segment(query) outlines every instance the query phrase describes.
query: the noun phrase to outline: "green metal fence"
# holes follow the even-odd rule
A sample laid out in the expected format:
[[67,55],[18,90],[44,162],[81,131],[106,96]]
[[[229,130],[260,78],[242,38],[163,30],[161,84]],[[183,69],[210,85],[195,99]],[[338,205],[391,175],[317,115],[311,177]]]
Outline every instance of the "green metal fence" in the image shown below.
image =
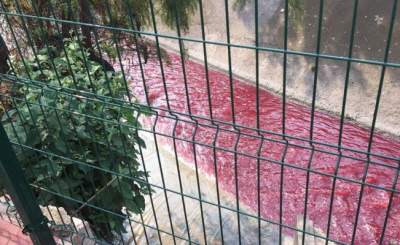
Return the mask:
[[[322,26],[325,0],[315,1],[319,5],[315,52],[292,50],[288,48],[289,23],[301,1],[282,1],[284,18],[283,47],[277,48],[260,45],[259,1],[225,1],[223,10],[227,41],[207,40],[202,0],[122,1],[78,1],[1,0],[0,15],[4,30],[0,49],[2,125],[0,129],[1,175],[0,187],[5,187],[0,200],[7,208],[8,219],[20,224],[36,244],[72,243],[123,244],[153,244],[172,243],[207,244],[232,243],[224,234],[224,227],[237,226],[237,243],[241,244],[246,232],[244,217],[256,219],[256,236],[252,242],[262,244],[263,224],[269,223],[277,227],[276,244],[284,244],[284,236],[298,236],[297,245],[310,243],[306,238],[311,236],[320,241],[309,244],[361,244],[356,238],[365,188],[385,191],[390,197],[384,211],[385,217],[376,244],[390,244],[385,235],[395,197],[400,192],[396,188],[400,171],[397,164],[400,159],[373,151],[373,141],[386,70],[399,68],[400,64],[389,60],[398,9],[397,0],[393,0],[390,15],[384,17],[389,20],[383,60],[354,58],[353,51],[360,0],[354,0],[347,56],[337,56],[321,52]],[[342,140],[346,123],[346,108],[351,66],[356,63],[382,67],[369,130],[367,149],[355,149],[344,146]],[[343,96],[339,115],[338,142],[331,145],[314,139],[314,122],[317,111],[317,85],[321,59],[346,63]],[[288,55],[314,59],[309,136],[298,137],[290,133],[287,117],[288,104],[287,85]],[[281,55],[282,60],[281,129],[278,133],[264,130],[261,114],[260,56],[262,52]],[[235,114],[234,92],[234,79],[232,49],[250,50],[255,53],[255,104],[256,118],[254,126],[242,125]],[[220,120],[211,104],[212,88],[210,87],[207,49],[212,45],[226,47],[227,51],[231,120]],[[350,240],[342,241],[332,238],[331,229],[335,190],[338,181],[348,181],[360,186]],[[200,115],[192,111],[189,90],[185,48],[185,43],[198,43],[202,47],[207,97],[203,106],[208,108],[208,115]],[[328,209],[327,229],[320,233],[307,229],[307,202],[311,175],[321,175],[332,179]],[[306,173],[305,199],[297,202],[306,203],[301,226],[284,224],[284,172],[286,168],[293,168]],[[280,167],[280,194],[278,219],[269,219],[262,216],[260,163],[269,160]],[[168,61],[167,53],[160,43],[161,38],[177,41],[184,86],[180,87],[180,94],[184,99],[183,111],[176,110],[167,92],[167,80],[164,67]],[[243,156],[257,160],[257,208],[251,212],[243,211],[239,194],[238,159]],[[237,44],[231,41],[230,6],[252,4],[254,11],[254,45]],[[233,208],[222,203],[217,168],[217,150],[232,153],[235,170],[233,183],[235,191]],[[195,147],[207,147],[211,149],[215,167],[216,201],[204,199],[198,162],[201,157]],[[177,157],[184,153],[177,151],[179,141],[191,144],[198,193],[194,195],[183,192],[185,175]],[[148,89],[151,78],[146,77],[143,67],[150,58],[157,59],[165,106],[152,105]],[[162,161],[160,149],[165,144],[172,145],[177,167],[177,189],[168,188],[165,182],[166,163]],[[161,177],[160,185],[150,182],[153,173],[148,171],[144,153],[146,146],[142,133],[148,133],[155,146],[154,150]],[[394,171],[393,185],[389,187],[367,183],[369,167],[375,164]],[[326,174],[311,167],[314,152],[320,152],[336,158],[334,174]],[[364,162],[360,180],[345,177],[339,173],[339,165],[348,157]],[[311,151],[307,166],[300,167],[285,161],[288,149],[293,146]],[[211,241],[206,233],[204,209],[209,206],[219,209],[216,226],[219,236]],[[198,223],[202,230],[202,239],[192,238],[188,218],[193,210],[187,207],[192,200],[199,204],[201,214]],[[178,196],[181,203],[185,234],[175,232],[171,213],[177,208],[169,203],[172,194]],[[261,156],[264,141],[284,146],[281,160],[272,160]],[[261,142],[256,153],[241,152],[238,148],[240,137],[251,137]],[[238,135],[233,149],[225,149],[216,143],[219,132]],[[152,196],[162,192],[168,220],[157,221],[157,209]],[[200,17],[200,38],[184,36],[193,15]],[[211,143],[196,141],[196,131],[208,127],[216,132]],[[138,59],[134,66],[139,76],[132,79],[126,69],[126,51]],[[180,123],[190,124],[194,129],[190,139],[175,136]],[[162,34],[157,28],[160,20],[176,30],[176,35]],[[234,212],[238,223],[226,224],[222,218],[224,211]],[[133,93],[131,83],[133,79],[141,80],[143,87],[140,95]],[[154,224],[145,223],[143,212],[151,209]],[[158,128],[165,120],[173,122],[169,133]],[[145,239],[139,240],[136,227],[142,227]],[[79,232],[74,218],[78,218],[83,226]],[[169,222],[169,229],[160,228],[163,221]],[[147,234],[150,230],[156,232],[156,237]],[[70,220],[62,220],[65,211]],[[128,231],[132,239],[123,238]],[[52,216],[57,212],[62,221]],[[171,237],[168,243],[162,236]]]

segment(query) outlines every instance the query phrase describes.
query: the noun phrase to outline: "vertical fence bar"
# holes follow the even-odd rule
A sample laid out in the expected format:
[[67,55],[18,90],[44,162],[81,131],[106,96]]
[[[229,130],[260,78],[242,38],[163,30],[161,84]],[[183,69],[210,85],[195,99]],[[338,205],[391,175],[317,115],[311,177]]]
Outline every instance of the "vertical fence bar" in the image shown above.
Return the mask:
[[[371,126],[367,152],[367,159],[363,174],[357,206],[355,221],[353,228],[351,244],[353,245],[355,242],[355,240],[359,218],[361,214],[361,208],[364,192],[365,185],[367,178],[370,163],[371,159],[371,154],[375,128],[379,110],[380,100],[382,95],[384,79],[385,79],[386,66],[384,64],[381,71],[378,90],[376,98],[376,102]],[[388,61],[390,53],[389,53],[392,41],[392,38],[396,16],[397,4],[398,0],[394,0],[392,8],[389,30],[388,31],[384,59],[385,64]]]
[[[314,156],[315,149],[313,144],[314,134],[314,129],[315,111],[316,103],[317,87],[319,71],[319,62],[320,64],[319,56],[317,56],[314,63],[315,67],[314,76],[312,97],[311,112],[309,136],[311,150],[311,154],[307,164],[307,169],[306,178],[304,207],[302,240],[302,245],[305,245],[306,234],[305,232],[306,230],[308,210],[307,208],[309,195],[310,175],[311,166]],[[319,55],[321,47],[321,39],[322,25],[324,6],[324,0],[319,0],[319,16],[318,20],[317,41],[316,54]]]
[[[140,70],[140,71],[145,98],[146,105],[150,105],[150,103],[148,91],[146,81],[143,64],[142,63],[141,56],[139,48],[139,42],[138,38],[141,38],[135,34],[134,36],[133,34],[134,43],[136,47],[136,53]],[[149,194],[152,211],[156,227],[159,244],[161,245],[163,244],[160,232],[159,224],[156,212],[155,210],[153,197],[151,191]],[[137,21],[135,26],[134,21],[134,14],[127,1],[125,0],[124,1],[125,5],[128,10],[130,27],[133,30],[139,30],[140,27],[138,26]],[[138,146],[143,169],[146,173],[147,172],[146,168],[146,164],[144,158],[142,147],[139,144]],[[145,176],[145,182],[150,183],[148,178],[149,177]],[[135,134],[138,135],[138,129],[136,128]],[[156,137],[153,131],[154,139],[156,138]],[[138,119],[140,115],[138,113],[137,117]],[[143,230],[146,230],[145,226]],[[150,185],[147,186],[150,188]]]
[[255,65],[256,71],[255,75],[256,81],[255,80],[256,86],[256,123],[257,133],[261,138],[261,142],[258,148],[257,153],[256,168],[257,166],[257,210],[258,240],[258,244],[261,245],[262,236],[261,225],[261,195],[260,191],[261,187],[260,170],[261,172],[260,163],[260,158],[263,145],[264,137],[260,132],[260,98],[259,75],[259,21],[258,4],[259,6],[258,0],[254,0],[254,17],[255,23],[254,21],[255,33]]
[[[163,83],[163,87],[166,101],[166,105],[170,114],[173,115],[172,111],[170,106],[166,81],[161,52],[161,49],[158,34],[157,24],[155,16],[155,10],[153,0],[149,0],[150,9],[151,17],[151,22],[155,36],[156,46],[157,50],[157,54],[160,66],[160,70]],[[162,165],[157,138],[156,132],[156,128],[159,118],[159,114],[157,113],[152,129],[153,133],[153,136],[155,144],[157,156],[161,177],[164,195],[166,201],[167,213],[168,213],[173,243],[176,244],[176,238],[172,219],[171,215],[170,206],[168,199],[168,195],[166,189],[166,187]]]
[[284,17],[284,45],[283,62],[282,67],[283,65],[282,88],[282,117],[281,115],[282,123],[282,133],[283,139],[286,143],[284,151],[281,159],[280,178],[280,190],[279,207],[279,244],[282,244],[282,235],[283,213],[283,200],[284,182],[283,184],[284,178],[284,162],[288,147],[288,142],[286,138],[286,82],[287,78],[286,74],[287,70],[287,60],[288,38],[288,32],[289,4],[289,0],[285,0]]
[[225,14],[226,36],[226,40],[228,56],[229,79],[230,97],[230,105],[232,117],[232,124],[234,129],[237,134],[237,138],[234,147],[234,169],[235,175],[234,180],[235,178],[236,204],[237,224],[238,234],[238,241],[241,245],[241,233],[240,208],[240,203],[238,173],[238,161],[237,150],[240,139],[241,134],[240,130],[236,127],[235,108],[234,86],[232,66],[232,53],[230,43],[231,45],[230,28],[229,5],[228,1],[226,0],[224,1],[225,9]]
[[[341,111],[340,124],[338,139],[338,147],[339,155],[335,165],[335,169],[334,176],[332,181],[332,185],[330,197],[330,202],[329,206],[327,227],[325,245],[328,245],[330,235],[332,219],[335,193],[337,181],[337,176],[339,172],[339,169],[342,157],[342,139],[344,128],[345,112],[346,108],[348,91],[350,76],[351,64],[351,60],[348,60],[346,66],[346,70],[344,87]],[[353,6],[352,21],[351,32],[349,42],[348,58],[352,59],[353,56],[354,38],[356,30],[358,5],[358,0],[355,0]]]
[[55,245],[55,242],[47,225],[47,221],[36,202],[33,194],[25,178],[22,170],[17,160],[2,124],[0,126],[0,147],[1,151],[0,158],[0,175],[4,181],[5,186],[11,197],[22,220],[25,226],[24,230],[28,232],[32,240],[35,245]]
[[[193,120],[190,103],[189,91],[187,81],[186,68],[185,64],[184,51],[184,45],[181,36],[180,19],[179,12],[177,8],[177,4],[175,1],[174,6],[176,13],[175,18],[179,48],[181,63],[185,92],[185,97],[187,105],[187,109],[189,114],[189,117]],[[179,186],[181,194],[184,193],[183,189],[181,173],[180,172],[180,166],[179,162],[178,155],[176,140],[176,128],[179,120],[178,117],[174,124],[173,135],[173,142],[175,157],[176,164],[178,176]],[[181,195],[181,199],[186,226],[188,238],[189,242],[191,240],[190,229],[186,207],[185,199],[183,195]],[[196,154],[195,149],[194,149],[193,153]]]

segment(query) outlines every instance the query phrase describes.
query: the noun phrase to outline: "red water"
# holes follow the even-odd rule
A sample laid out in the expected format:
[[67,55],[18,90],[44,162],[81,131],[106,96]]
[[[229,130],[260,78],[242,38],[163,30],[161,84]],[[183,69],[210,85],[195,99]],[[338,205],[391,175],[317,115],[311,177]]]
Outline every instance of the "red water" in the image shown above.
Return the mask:
[[[215,159],[220,187],[231,193],[236,194],[235,183],[235,165],[237,166],[239,194],[240,201],[257,211],[257,160],[239,153],[256,156],[261,141],[254,130],[239,128],[241,136],[230,126],[221,124],[218,136],[208,120],[198,120],[205,125],[198,128],[194,137],[196,142],[211,145],[216,138],[216,146],[238,151],[236,163],[234,153],[218,149],[214,160],[212,147],[196,145],[196,151],[198,164],[201,170],[213,176]],[[282,137],[264,133],[265,138],[260,153],[261,158],[282,161],[292,166],[308,167],[317,172],[309,174],[307,213],[307,217],[326,234],[333,178],[318,173],[334,174],[339,156],[316,151],[312,154],[309,143],[288,138],[290,143],[307,146],[308,150],[291,144],[285,151],[285,144],[265,139],[276,139],[282,142]],[[387,210],[391,192],[378,189],[373,186],[365,186],[355,240],[355,244],[378,244]],[[329,237],[343,243],[350,243],[353,230],[360,188],[360,184],[337,178],[332,211],[331,229]],[[283,224],[295,227],[298,215],[304,214],[307,171],[286,166],[283,170]],[[281,165],[263,159],[260,163],[260,181],[261,213],[264,218],[279,222],[280,202]],[[186,60],[186,71],[191,113],[197,115],[209,118],[209,107],[204,65]],[[231,99],[229,77],[225,74],[218,71],[209,71],[211,103],[214,119],[232,123]],[[256,128],[256,87],[234,79],[233,86],[236,124]],[[171,109],[178,112],[188,112],[182,69],[179,56],[170,54],[171,63],[163,66]],[[282,98],[267,91],[260,89],[260,122],[262,129],[282,133]],[[286,111],[286,134],[293,136],[309,138],[311,108],[291,102],[287,102]],[[158,59],[150,59],[144,67],[150,105],[166,109],[166,100]],[[314,122],[314,140],[336,145],[338,141],[340,118],[321,112],[316,112]],[[369,164],[366,183],[392,189],[396,170],[388,166],[398,166],[396,161],[371,156],[372,161],[383,163],[389,165],[380,166],[374,163]],[[361,181],[366,163],[364,154],[344,149],[343,154],[361,159],[357,160],[341,157],[337,176],[356,181]],[[369,137],[369,130],[348,122],[344,124],[343,146],[367,151]],[[384,244],[400,240],[400,196],[395,194],[386,229]],[[136,57],[132,54],[127,54],[124,58],[132,84],[134,92],[141,100],[145,101],[140,71]],[[375,134],[371,152],[398,158],[400,151],[400,142]],[[179,121],[175,131],[175,137],[192,140],[194,132],[194,124]],[[191,143],[177,140],[177,154],[193,164],[193,149]],[[175,120],[159,116],[155,130],[172,136]],[[315,149],[328,151],[337,154],[336,148],[315,144]],[[166,138],[162,140],[172,148],[172,145]],[[190,117],[179,117],[190,121]],[[395,188],[400,187],[399,180]],[[171,115],[163,112],[160,115]],[[284,232],[291,233],[286,228]]]

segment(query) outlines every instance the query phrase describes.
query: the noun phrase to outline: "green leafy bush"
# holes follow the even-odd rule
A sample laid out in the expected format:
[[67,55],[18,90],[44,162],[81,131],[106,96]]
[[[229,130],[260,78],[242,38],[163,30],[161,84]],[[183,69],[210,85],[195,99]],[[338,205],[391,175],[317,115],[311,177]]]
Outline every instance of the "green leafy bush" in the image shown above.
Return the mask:
[[[140,170],[138,159],[138,147],[145,147],[145,143],[131,126],[141,127],[137,119],[140,108],[131,106],[126,100],[127,94],[126,84],[121,73],[104,70],[100,64],[86,59],[88,51],[81,49],[78,42],[72,38],[64,40],[65,51],[54,48],[40,50],[35,58],[27,59],[13,63],[15,74],[18,78],[14,86],[15,97],[12,109],[3,116],[3,123],[11,140],[33,148],[39,151],[16,147],[17,155],[26,173],[29,183],[58,193],[60,196],[44,191],[37,191],[38,200],[43,205],[63,206],[69,214],[79,216],[88,221],[97,236],[111,242],[115,234],[124,230],[120,217],[89,207],[91,205],[105,209],[122,215],[121,209],[125,207],[135,213],[142,213],[145,205],[144,196],[152,190],[143,181],[147,173]],[[80,202],[72,201],[61,196],[67,196]],[[117,177],[121,175],[133,178]],[[87,201],[89,205],[82,205]],[[118,98],[120,103],[115,102]]]

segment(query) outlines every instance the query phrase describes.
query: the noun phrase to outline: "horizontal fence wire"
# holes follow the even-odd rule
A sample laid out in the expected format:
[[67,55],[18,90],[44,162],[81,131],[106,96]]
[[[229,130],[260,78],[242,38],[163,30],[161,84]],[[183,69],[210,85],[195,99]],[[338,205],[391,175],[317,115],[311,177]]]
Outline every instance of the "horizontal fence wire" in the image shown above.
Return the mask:
[[229,43],[208,40],[204,40],[182,36],[180,37],[159,33],[148,32],[135,30],[119,27],[113,27],[99,24],[95,24],[71,21],[40,16],[30,15],[26,14],[5,12],[0,11],[0,13],[5,15],[12,16],[17,16],[54,22],[81,26],[85,26],[98,29],[102,29],[121,32],[134,34],[138,34],[155,37],[155,36],[169,39],[178,40],[222,46],[229,47],[249,49],[258,49],[259,51],[263,51],[284,54],[284,53],[294,55],[304,56],[309,57],[317,57],[334,60],[343,61],[349,61],[355,63],[367,64],[374,65],[398,68],[400,67],[399,63],[385,62],[377,60],[355,58],[351,58],[343,56],[331,55],[333,54],[314,53],[287,49],[271,48],[260,46],[245,45],[241,44]]
[[[151,0],[143,1],[150,14],[146,31],[138,27],[128,1],[117,1],[127,10],[128,24],[119,24],[112,21],[101,23],[100,18],[113,19],[112,2],[102,0],[103,16],[96,16],[94,7],[85,0],[63,3],[71,14],[70,19],[63,19],[57,16],[57,2],[49,1],[45,9],[39,8],[40,1],[1,0],[0,16],[3,20],[12,54],[9,60],[10,72],[0,75],[1,85],[8,90],[0,91],[1,105],[4,109],[2,122],[9,125],[9,138],[17,153],[37,160],[48,159],[45,167],[48,175],[36,183],[30,183],[36,194],[54,200],[50,205],[41,205],[42,212],[50,216],[49,226],[62,245],[77,240],[84,244],[85,238],[97,244],[141,244],[166,243],[164,236],[170,238],[172,243],[206,244],[223,243],[230,244],[226,226],[236,227],[236,243],[246,243],[246,219],[254,219],[257,224],[255,243],[262,244],[264,222],[274,227],[277,238],[276,244],[284,244],[285,237],[296,237],[298,244],[308,244],[308,236],[319,242],[309,244],[361,244],[358,233],[367,193],[387,193],[383,225],[379,228],[377,244],[391,244],[385,237],[396,196],[400,193],[398,186],[400,156],[374,150],[378,112],[387,68],[399,68],[400,64],[389,61],[397,10],[397,0],[393,1],[383,60],[355,58],[353,54],[359,1],[353,0],[352,24],[347,56],[338,56],[321,52],[323,15],[326,1],[318,0],[317,41],[314,53],[289,49],[290,0],[283,1],[284,21],[283,48],[263,47],[260,43],[259,0],[250,1],[254,6],[254,45],[239,44],[232,41],[230,32],[236,31],[230,20],[230,0],[223,1],[224,24],[226,28],[226,41],[207,40],[203,1],[197,1],[201,38],[185,36],[176,1],[169,1],[176,12],[172,16],[176,35],[164,34],[158,31],[157,4]],[[379,85],[364,149],[345,145],[346,109],[351,67],[355,63],[381,66]],[[346,66],[343,95],[338,121],[337,143],[318,138],[316,126],[320,111],[317,102],[317,90],[319,83],[319,67],[322,59],[344,62]],[[300,136],[291,132],[288,118],[294,104],[287,94],[288,59],[291,55],[315,59],[311,102],[309,106],[309,117],[304,126],[306,133]],[[260,75],[261,53],[274,53],[282,55],[282,90],[279,95],[280,115],[279,130],[271,130],[263,126]],[[235,75],[232,68],[235,62],[232,53],[233,49],[251,50],[255,55],[255,124],[247,124],[239,118]],[[213,87],[210,77],[209,46],[226,46],[228,68],[226,82],[228,117],[219,118],[218,109],[213,106]],[[150,225],[146,220],[142,209],[134,214],[108,207],[109,203],[100,203],[104,195],[111,195],[112,190],[123,192],[126,184],[142,189],[146,200],[145,210],[149,210],[154,221]],[[333,222],[341,222],[334,219],[334,202],[341,185],[355,186],[356,193],[354,215],[350,233],[339,239],[334,233]],[[314,179],[328,179],[326,208],[327,214],[323,233],[308,230]],[[204,98],[193,98],[190,69],[185,52],[185,43],[201,43],[204,66]],[[297,172],[304,180],[304,200],[297,199],[293,202],[303,203],[301,224],[287,221],[286,205],[288,179],[285,174]],[[82,172],[109,178],[98,183],[71,183],[46,185],[42,181],[51,176],[60,176],[60,166],[74,166]],[[273,216],[266,215],[262,191],[267,165],[278,174],[277,207]],[[70,133],[79,143],[77,156],[73,155],[74,147],[71,140],[60,147],[65,150],[45,146],[46,136],[42,135],[34,147],[26,138],[43,130],[63,136],[70,125],[68,120],[72,120]],[[168,64],[161,40],[175,40],[178,45],[177,63],[182,77],[178,92],[172,92]],[[154,183],[144,152],[146,148],[141,135],[148,135],[154,145],[160,182]],[[72,34],[57,47],[64,61],[63,68],[54,62],[53,45],[48,29],[61,36],[63,25],[68,25]],[[172,152],[177,184],[174,188],[168,187],[168,166],[161,156],[163,146]],[[243,190],[243,162],[249,163],[249,169],[255,171],[252,175],[253,200],[245,200]],[[182,162],[190,162],[195,172],[197,193],[187,193]],[[3,192],[0,202],[8,210],[0,214],[0,218],[20,223],[14,211],[9,211],[14,205]],[[217,209],[214,236],[211,241],[205,214],[209,206]],[[119,160],[127,168],[125,173],[114,167],[100,164],[101,150],[110,152],[110,162],[117,166]],[[101,128],[100,135],[84,135],[74,123],[79,122]],[[91,212],[103,217],[107,230],[97,229],[92,220],[83,220]],[[154,196],[161,192],[168,219],[161,220]],[[78,45],[75,50],[83,66],[76,68],[68,50],[68,42],[74,44],[74,39]],[[146,75],[146,59],[153,59],[159,71],[156,79]],[[189,223],[192,212],[188,207],[195,200],[200,211],[200,220],[195,224]],[[86,157],[85,142],[90,139],[96,142],[94,160]],[[202,174],[209,176],[215,184],[215,190],[204,190],[200,179]],[[149,41],[153,57],[145,57],[139,48],[143,40]],[[384,182],[370,180],[370,175],[380,171],[391,180]],[[80,16],[72,11],[74,4],[80,4],[79,9],[90,8],[89,16]],[[224,156],[230,164],[230,180],[226,180],[222,168]],[[73,192],[75,185],[91,194],[89,198],[80,198]],[[340,169],[344,166],[358,166],[360,170],[357,175],[351,175]],[[176,209],[182,214],[182,233],[174,223]],[[329,170],[314,164],[322,158],[333,163]],[[126,231],[111,228],[110,224],[122,222],[128,223]],[[85,46],[85,30],[91,38],[92,55]],[[227,224],[222,217],[228,212],[235,216],[235,222]],[[28,176],[39,176],[33,165],[24,169]],[[126,65],[127,55],[138,60],[133,68]],[[108,75],[112,69],[122,76],[117,84],[113,83],[115,77]],[[121,139],[118,146],[114,145],[113,136],[107,129],[115,129],[115,135]],[[230,205],[223,202],[225,191],[235,200]],[[125,56],[126,39],[131,42],[133,49]],[[202,230],[201,238],[194,236],[194,225]],[[125,194],[120,202],[127,207],[131,201]],[[202,99],[204,110],[199,110],[195,105],[197,99]],[[178,197],[181,207],[174,207],[171,196]],[[154,103],[154,90],[160,91],[158,103]],[[206,191],[215,191],[217,198],[208,198]],[[98,55],[97,59],[108,62],[93,63],[93,52]],[[97,85],[96,75],[104,80],[101,86]],[[293,154],[304,154],[300,160],[294,160]],[[64,174],[69,179],[73,179],[75,172]],[[92,112],[84,111],[80,108],[97,108]],[[135,94],[133,86],[140,87],[141,91]],[[119,151],[121,160],[111,155]],[[115,54],[114,59],[106,52],[111,50]],[[46,102],[48,94],[55,103]],[[36,32],[28,28],[34,24],[37,28]],[[133,238],[125,239],[127,231]],[[51,82],[45,80],[51,72]],[[106,47],[105,38],[112,43]],[[96,64],[99,70],[90,71]],[[143,234],[139,234],[137,227],[141,227]],[[133,138],[137,144],[129,143]],[[79,85],[83,79],[86,85]]]

